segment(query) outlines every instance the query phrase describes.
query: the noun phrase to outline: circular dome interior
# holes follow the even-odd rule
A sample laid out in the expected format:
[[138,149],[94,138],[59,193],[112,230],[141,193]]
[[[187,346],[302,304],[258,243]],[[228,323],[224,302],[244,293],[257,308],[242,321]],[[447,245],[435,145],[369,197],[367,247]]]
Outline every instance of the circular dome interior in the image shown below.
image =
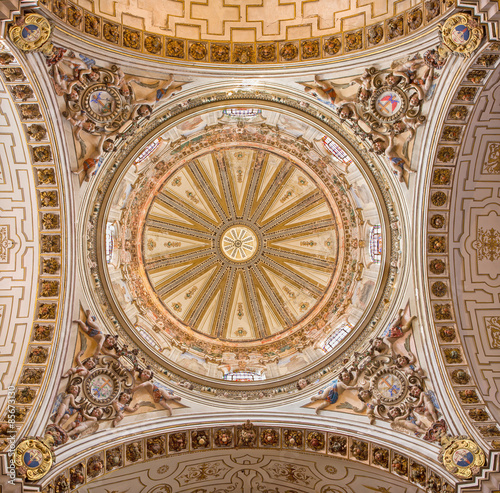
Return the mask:
[[356,339],[355,334],[367,333],[368,313],[378,305],[386,277],[380,267],[381,256],[391,254],[385,247],[384,207],[376,192],[376,184],[359,155],[342,139],[310,124],[299,115],[284,114],[271,108],[209,109],[147,136],[122,163],[122,181],[115,184],[106,204],[107,274],[111,282],[110,298],[114,310],[126,324],[128,334],[146,348],[159,368],[187,379],[207,378],[214,383],[225,379],[272,380],[285,378],[307,368],[320,368],[337,350]]

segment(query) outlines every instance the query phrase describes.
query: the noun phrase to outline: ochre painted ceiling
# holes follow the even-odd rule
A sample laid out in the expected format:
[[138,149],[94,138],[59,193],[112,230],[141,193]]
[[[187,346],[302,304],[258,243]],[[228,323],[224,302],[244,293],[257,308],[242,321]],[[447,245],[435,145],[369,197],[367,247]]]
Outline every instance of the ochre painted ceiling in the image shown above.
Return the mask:
[[250,341],[272,336],[294,326],[323,304],[325,292],[329,289],[339,253],[337,226],[329,205],[308,174],[275,155],[258,155],[256,150],[234,147],[222,153],[203,155],[190,165],[183,167],[171,175],[155,199],[146,218],[143,240],[145,269],[152,284],[170,314],[197,331],[222,340]]
[[[57,459],[47,477],[33,490],[52,491],[175,493],[330,493],[409,492],[495,491],[500,459],[498,268],[499,251],[498,156],[500,43],[486,42],[470,59],[438,57],[433,23],[455,7],[451,2],[337,2],[335,14],[327,1],[257,2],[105,2],[46,0],[43,6],[61,20],[55,36],[74,48],[47,53],[22,53],[6,41],[1,50],[0,184],[3,188],[0,255],[4,278],[0,313],[2,335],[1,446],[7,451],[10,426],[23,436],[43,436]],[[197,65],[165,75],[162,64],[134,63],[122,53],[110,62],[109,46],[185,61],[246,64],[318,60],[400,39],[427,26],[426,51],[415,48],[402,58],[398,47],[383,63],[368,52],[345,73],[324,65],[321,76],[288,73],[282,79],[236,80]],[[223,380],[226,375],[246,373],[264,380]],[[82,33],[80,52],[67,29]],[[102,39],[107,45],[84,44],[84,39]]]
[[78,0],[74,3],[58,0],[45,0],[43,6],[54,14],[54,18],[67,24],[73,33],[75,29],[94,39],[99,38],[113,47],[122,47],[133,52],[165,57],[171,60],[237,64],[312,61],[353,52],[398,40],[435,22],[453,3],[449,1],[427,0],[379,0],[360,2],[353,0],[294,0],[287,2],[272,0],[252,0],[223,2],[219,0],[200,2],[189,0],[172,0],[157,2],[151,0],[119,2],[108,0],[93,1]]

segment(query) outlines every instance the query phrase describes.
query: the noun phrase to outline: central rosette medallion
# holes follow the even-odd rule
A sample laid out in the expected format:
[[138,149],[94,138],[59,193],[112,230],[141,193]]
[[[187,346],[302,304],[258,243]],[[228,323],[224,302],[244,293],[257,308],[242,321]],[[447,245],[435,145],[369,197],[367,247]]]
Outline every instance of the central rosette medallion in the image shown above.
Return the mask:
[[222,254],[229,260],[235,262],[246,262],[253,258],[257,252],[259,244],[257,236],[250,227],[242,225],[236,225],[230,227],[223,233],[220,244]]

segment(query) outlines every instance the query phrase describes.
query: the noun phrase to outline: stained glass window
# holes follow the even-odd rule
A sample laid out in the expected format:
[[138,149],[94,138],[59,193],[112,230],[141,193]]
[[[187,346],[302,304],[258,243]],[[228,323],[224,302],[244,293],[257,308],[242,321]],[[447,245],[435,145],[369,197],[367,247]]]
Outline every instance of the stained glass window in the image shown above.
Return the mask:
[[380,263],[382,255],[382,242],[381,225],[376,225],[372,227],[370,232],[369,247],[369,253],[371,258],[374,263]]
[[330,153],[334,155],[336,159],[346,164],[352,164],[353,162],[349,157],[345,151],[336,143],[331,139],[326,136],[321,140],[325,147]]
[[237,371],[235,372],[229,372],[224,375],[224,380],[233,381],[248,381],[265,380],[265,375],[256,372],[246,371]]
[[115,229],[111,222],[107,223],[105,239],[106,247],[106,263],[110,263],[112,257],[113,249],[113,238],[115,233]]
[[162,349],[161,348],[157,342],[144,330],[145,329],[140,328],[138,330],[143,339],[153,347],[158,350]]
[[150,155],[151,155],[154,150],[158,147],[160,143],[160,139],[158,138],[148,145],[135,161],[134,164],[139,164],[143,161]]
[[336,329],[330,336],[326,341],[322,349],[326,352],[328,352],[332,350],[349,334],[353,327],[352,325],[347,322],[345,322]]
[[261,114],[261,110],[254,108],[231,108],[223,110],[223,115],[237,119],[250,120]]

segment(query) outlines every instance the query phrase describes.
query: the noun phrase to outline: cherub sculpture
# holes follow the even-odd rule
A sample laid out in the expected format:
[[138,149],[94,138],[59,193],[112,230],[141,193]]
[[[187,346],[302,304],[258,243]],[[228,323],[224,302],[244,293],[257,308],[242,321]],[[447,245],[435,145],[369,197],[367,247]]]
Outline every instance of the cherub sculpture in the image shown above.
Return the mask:
[[68,437],[75,437],[83,433],[88,431],[90,434],[98,430],[98,421],[102,418],[103,414],[102,409],[95,407],[90,414],[84,411],[79,411],[77,418],[71,425],[68,431]]
[[81,358],[85,351],[81,351],[77,354],[76,359],[77,365],[74,367],[69,369],[63,374],[62,378],[67,378],[73,375],[77,375],[83,377],[87,376],[92,369],[96,367],[97,361],[95,357],[91,357],[87,359],[82,363]]
[[412,172],[411,168],[404,159],[399,156],[396,151],[396,146],[394,143],[394,134],[387,136],[378,133],[378,138],[373,143],[373,149],[376,154],[384,155],[398,177],[400,182],[404,182],[404,171]]
[[386,345],[390,347],[393,358],[397,356],[394,350],[393,345],[396,340],[404,336],[408,331],[412,330],[413,326],[413,322],[417,317],[415,316],[411,317],[406,323],[404,322],[405,318],[405,310],[400,308],[397,319],[387,328],[383,334],[383,340]]
[[111,350],[115,348],[117,342],[118,336],[112,335],[104,335],[95,322],[95,316],[90,316],[90,310],[86,310],[86,322],[79,320],[73,321],[78,324],[82,330],[96,341],[97,345],[94,355],[96,357],[102,353],[112,355]]
[[78,77],[74,77],[67,74],[56,64],[51,67],[49,74],[52,79],[55,91],[58,96],[68,96],[68,100],[77,101],[79,97],[79,92],[78,94],[77,88],[83,88],[80,81]]
[[155,403],[159,404],[168,411],[168,415],[172,416],[172,410],[167,401],[180,401],[181,397],[175,395],[170,391],[161,388],[152,382],[154,376],[153,372],[150,368],[142,369],[135,367],[140,381],[131,390],[132,394],[143,388],[147,390],[151,395]]
[[[108,153],[114,150],[114,141],[110,138],[106,138],[106,134],[102,134],[96,147],[75,171],[71,172],[79,175],[84,172],[85,174],[85,180],[89,181],[92,176],[93,175],[105,153]],[[80,141],[83,145],[81,138]]]
[[388,417],[391,422],[391,428],[396,430],[400,429],[418,434],[425,434],[427,430],[418,424],[414,423],[407,418],[413,413],[411,409],[404,411],[397,406],[393,406],[395,407],[390,407],[387,413]]
[[336,403],[340,395],[346,390],[355,388],[356,380],[357,382],[358,373],[357,369],[351,368],[350,370],[344,369],[339,376],[339,377],[333,380],[330,385],[323,390],[317,395],[311,397],[311,401],[323,400],[322,401],[319,406],[315,409],[316,413],[330,405]]
[[116,413],[116,415],[112,423],[113,426],[117,426],[117,425],[124,417],[124,412],[133,413],[139,408],[140,404],[136,403],[133,407],[129,405],[133,397],[131,391],[124,391],[119,394],[118,399],[113,402],[112,406]]
[[75,401],[76,397],[79,395],[80,389],[77,385],[70,385],[66,391],[63,395],[63,398],[58,408],[54,421],[54,425],[63,425],[76,411],[79,407],[77,405]]

